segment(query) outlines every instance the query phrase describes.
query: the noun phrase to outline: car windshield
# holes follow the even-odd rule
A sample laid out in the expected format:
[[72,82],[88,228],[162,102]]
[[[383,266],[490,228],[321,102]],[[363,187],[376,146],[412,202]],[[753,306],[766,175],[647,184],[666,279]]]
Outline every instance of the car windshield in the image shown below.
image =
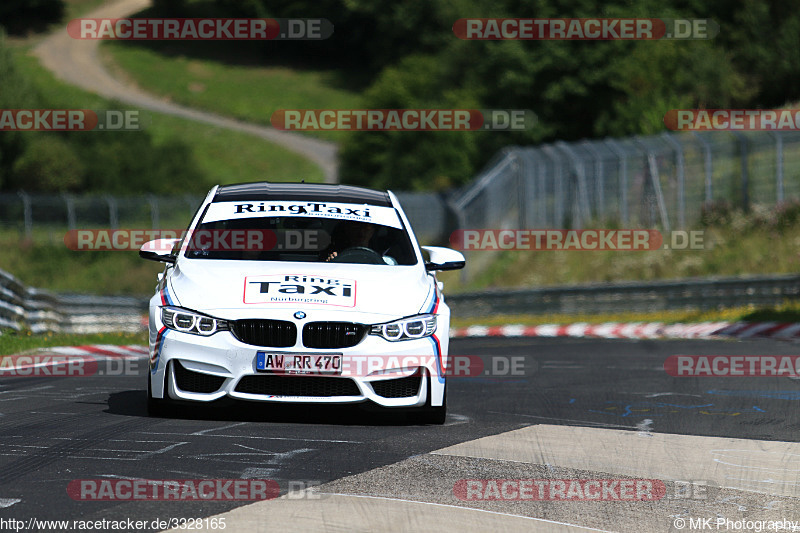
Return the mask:
[[268,216],[217,220],[200,224],[195,231],[188,235],[183,245],[186,257],[192,259],[208,259],[348,263],[382,265],[413,265],[418,263],[409,237],[405,230],[379,224],[325,217]]

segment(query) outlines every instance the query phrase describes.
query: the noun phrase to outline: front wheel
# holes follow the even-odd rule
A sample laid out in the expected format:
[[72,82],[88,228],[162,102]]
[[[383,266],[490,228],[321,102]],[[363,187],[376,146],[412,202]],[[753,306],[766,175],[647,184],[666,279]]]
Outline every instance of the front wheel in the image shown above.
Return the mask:
[[[152,394],[151,376],[147,375],[147,412],[149,416],[158,417],[163,417],[170,414],[170,404],[169,400],[165,399],[154,398]],[[165,395],[166,394],[166,387],[165,390]]]

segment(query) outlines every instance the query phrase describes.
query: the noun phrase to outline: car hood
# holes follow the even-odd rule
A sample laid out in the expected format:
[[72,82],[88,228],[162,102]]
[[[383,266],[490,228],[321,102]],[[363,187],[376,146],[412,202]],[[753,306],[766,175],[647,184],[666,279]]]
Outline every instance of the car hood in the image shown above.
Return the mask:
[[225,318],[238,318],[263,316],[263,310],[300,311],[329,314],[349,313],[401,317],[416,314],[431,297],[433,279],[419,266],[386,266],[343,264],[278,263],[195,259],[179,261],[169,277],[171,296],[177,305]]

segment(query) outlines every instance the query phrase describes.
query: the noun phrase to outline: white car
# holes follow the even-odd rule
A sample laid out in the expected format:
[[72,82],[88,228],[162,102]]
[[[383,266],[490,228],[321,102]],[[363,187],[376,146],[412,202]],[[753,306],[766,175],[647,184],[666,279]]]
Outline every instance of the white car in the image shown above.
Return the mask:
[[464,255],[448,248],[420,247],[395,194],[341,185],[252,183],[214,187],[200,206],[183,239],[159,239],[143,245],[139,256],[167,263],[149,306],[149,339],[148,408],[151,414],[163,414],[168,405],[215,401],[222,398],[281,403],[349,404],[370,401],[383,407],[406,408],[425,424],[445,422],[450,310],[445,303],[434,272],[464,267]]

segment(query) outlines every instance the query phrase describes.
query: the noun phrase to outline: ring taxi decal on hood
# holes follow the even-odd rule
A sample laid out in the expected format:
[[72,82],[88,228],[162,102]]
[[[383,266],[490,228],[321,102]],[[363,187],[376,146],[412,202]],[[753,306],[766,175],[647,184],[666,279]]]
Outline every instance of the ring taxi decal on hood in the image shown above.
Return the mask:
[[329,218],[373,223],[400,229],[402,225],[394,208],[364,204],[300,201],[296,202],[286,201],[263,201],[241,202],[211,202],[203,218],[203,223],[232,219],[267,217],[306,217]]
[[314,275],[298,275],[283,274],[279,275],[245,276],[243,303],[248,304],[260,304],[283,303],[295,304],[299,303],[325,305],[344,307],[355,307],[356,301],[356,280]]

